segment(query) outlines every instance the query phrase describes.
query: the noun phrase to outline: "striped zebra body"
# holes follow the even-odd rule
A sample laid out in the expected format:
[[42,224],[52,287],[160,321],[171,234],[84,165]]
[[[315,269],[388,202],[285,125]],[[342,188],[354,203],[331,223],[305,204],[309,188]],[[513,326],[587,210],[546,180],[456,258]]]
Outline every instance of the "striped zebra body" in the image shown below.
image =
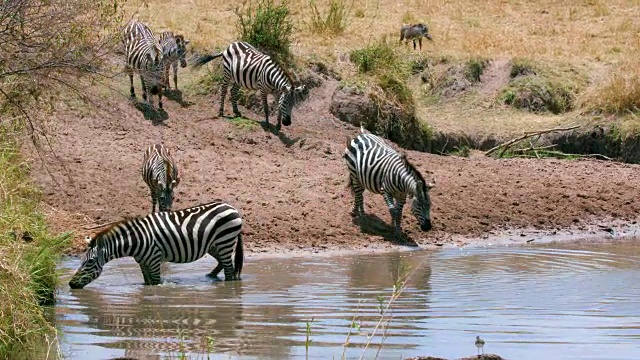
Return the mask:
[[159,41],[163,51],[163,82],[166,88],[170,89],[169,73],[169,69],[173,68],[173,78],[176,91],[178,89],[177,80],[178,62],[183,69],[187,66],[186,59],[186,45],[188,45],[190,41],[184,39],[184,36],[180,34],[176,34],[172,31],[165,31],[160,34]]
[[129,76],[130,80],[130,92],[132,99],[136,97],[133,84],[134,72],[139,74],[143,91],[143,99],[153,108],[153,104],[152,95],[158,95],[159,103],[159,108],[162,109],[162,70],[163,60],[162,47],[148,26],[142,23],[135,21],[131,21],[125,27],[122,34],[122,42],[124,46],[126,60],[125,71]]
[[162,262],[185,263],[196,261],[208,253],[219,262],[209,276],[216,277],[224,268],[225,280],[239,280],[243,263],[243,247],[241,235],[243,221],[238,211],[230,205],[218,199],[210,203],[171,212],[159,212],[124,220],[100,232],[88,242],[88,247],[81,265],[69,282],[71,289],[81,289],[99,277],[105,264],[113,259],[131,256],[138,262],[146,285],[156,285],[160,283],[160,267]]
[[427,231],[431,229],[429,190],[434,186],[426,182],[420,173],[406,158],[404,154],[400,154],[391,147],[381,138],[373,134],[363,132],[351,140],[345,150],[344,157],[349,173],[349,185],[355,197],[352,215],[358,215],[362,223],[364,219],[364,205],[363,194],[365,189],[377,194],[382,194],[391,214],[393,225],[397,232],[401,232],[401,220],[403,208],[408,194],[412,196],[411,211],[419,222],[422,230]]
[[219,111],[219,116],[223,116],[225,99],[228,86],[232,82],[231,96],[233,111],[236,118],[241,116],[237,106],[240,87],[253,90],[260,90],[265,114],[265,121],[269,123],[269,112],[267,97],[269,93],[275,93],[278,100],[278,118],[276,128],[280,129],[282,125],[289,126],[291,122],[291,114],[292,108],[297,99],[305,89],[305,85],[294,86],[293,82],[283,68],[279,65],[269,56],[264,54],[248,43],[244,42],[233,42],[221,53],[203,56],[195,61],[194,66],[198,67],[218,57],[223,57],[223,79],[221,87],[221,101]]
[[142,177],[150,190],[152,201],[152,208],[151,212],[155,212],[157,202],[159,211],[165,211],[170,210],[173,202],[173,194],[174,188],[178,185],[180,180],[178,170],[168,148],[160,144],[151,145],[145,150],[142,167]]

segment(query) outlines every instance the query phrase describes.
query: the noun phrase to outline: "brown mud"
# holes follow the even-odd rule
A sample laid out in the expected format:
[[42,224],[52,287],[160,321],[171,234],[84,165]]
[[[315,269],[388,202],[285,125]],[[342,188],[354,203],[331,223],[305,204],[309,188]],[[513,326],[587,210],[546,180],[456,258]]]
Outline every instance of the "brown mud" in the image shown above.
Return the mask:
[[[468,158],[407,151],[408,159],[437,186],[431,191],[433,231],[421,232],[409,210],[405,209],[402,224],[408,238],[403,242],[394,240],[388,211],[381,195],[365,194],[365,207],[370,223],[363,232],[350,215],[353,198],[347,187],[347,175],[342,156],[347,138],[359,133],[359,129],[336,119],[329,111],[332,96],[339,84],[327,77],[293,113],[293,124],[278,134],[274,129],[275,114],[271,114],[271,126],[245,120],[239,123],[227,118],[217,118],[218,96],[186,98],[174,90],[164,102],[167,115],[153,116],[142,112],[124,96],[104,96],[96,113],[62,108],[51,118],[50,136],[58,161],[49,154],[39,159],[35,152],[25,149],[32,158],[32,177],[43,190],[47,220],[54,232],[73,230],[76,241],[75,253],[83,248],[82,238],[100,229],[86,231],[84,227],[149,213],[152,201],[140,173],[144,148],[153,142],[162,142],[170,147],[181,172],[181,181],[176,190],[174,210],[221,198],[238,208],[245,218],[245,247],[249,254],[283,254],[395,249],[400,245],[417,245],[424,247],[486,243],[502,238],[519,242],[560,232],[579,235],[600,232],[605,236],[614,222],[621,226],[634,225],[640,211],[640,165],[586,159],[574,160],[540,159],[492,159],[473,152]],[[264,116],[241,107],[246,118],[262,121]],[[228,102],[225,114],[230,115],[231,107]]]

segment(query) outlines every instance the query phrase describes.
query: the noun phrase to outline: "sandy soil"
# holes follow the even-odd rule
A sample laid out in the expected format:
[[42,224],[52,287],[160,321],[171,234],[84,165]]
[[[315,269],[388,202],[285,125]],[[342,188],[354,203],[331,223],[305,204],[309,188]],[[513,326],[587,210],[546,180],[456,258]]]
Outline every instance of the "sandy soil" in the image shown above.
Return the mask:
[[[44,191],[45,208],[51,228],[57,232],[73,230],[80,250],[82,237],[95,231],[83,227],[119,220],[122,216],[141,215],[150,211],[151,201],[140,172],[144,147],[154,142],[162,142],[171,147],[182,176],[174,204],[177,209],[222,198],[238,208],[245,217],[245,244],[248,254],[389,249],[399,244],[391,238],[390,217],[381,195],[365,194],[365,203],[371,226],[362,232],[351,217],[352,197],[346,186],[346,168],[342,159],[346,139],[360,130],[336,120],[328,111],[331,96],[337,85],[337,81],[327,80],[322,86],[312,90],[308,100],[294,110],[293,123],[278,136],[270,129],[257,126],[252,129],[241,128],[224,118],[217,118],[218,96],[182,100],[164,100],[168,118],[162,121],[150,120],[123,96],[105,97],[98,114],[60,108],[51,119],[53,146],[64,167],[47,154],[46,166],[33,155],[33,178]],[[420,231],[409,210],[405,209],[403,226],[410,240],[421,246],[464,244],[469,238],[488,239],[493,235],[522,234],[543,230],[550,233],[564,229],[586,230],[588,226],[617,220],[631,223],[639,217],[640,166],[591,160],[515,159],[497,160],[474,154],[468,158],[435,155],[408,151],[408,158],[437,186],[431,191],[433,230],[426,233]],[[243,116],[260,120],[264,117],[244,109]]]

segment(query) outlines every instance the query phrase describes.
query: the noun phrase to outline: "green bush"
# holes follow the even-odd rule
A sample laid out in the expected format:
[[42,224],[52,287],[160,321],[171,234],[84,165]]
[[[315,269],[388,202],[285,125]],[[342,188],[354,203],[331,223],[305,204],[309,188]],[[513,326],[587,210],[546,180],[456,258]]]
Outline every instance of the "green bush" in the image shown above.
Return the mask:
[[3,300],[0,305],[0,358],[25,358],[17,355],[21,353],[31,354],[32,358],[41,358],[33,355],[46,348],[46,337],[55,331],[46,318],[42,305],[53,304],[57,281],[56,264],[59,254],[69,247],[70,239],[65,233],[59,237],[53,237],[48,234],[44,219],[39,208],[40,193],[28,179],[28,166],[20,159],[14,133],[9,132],[6,127],[0,127],[0,186],[3,190],[0,194],[0,296]]
[[317,8],[315,0],[310,1],[311,13],[310,29],[314,32],[325,36],[341,34],[347,26],[347,21],[348,13],[345,0],[331,0],[329,4],[329,9],[327,14],[323,16]]
[[467,62],[465,72],[466,78],[473,83],[480,82],[482,74],[489,63],[489,60],[485,59],[477,58],[473,58]]
[[255,5],[250,1],[235,9],[235,12],[238,17],[237,28],[240,39],[249,43],[272,57],[277,61],[284,64],[292,64],[292,55],[290,50],[291,38],[293,31],[293,24],[290,19],[290,12],[286,2],[277,5],[271,0],[258,0]]
[[519,109],[524,109],[536,113],[551,112],[555,114],[563,113],[572,109],[574,95],[570,88],[560,83],[549,80],[543,77],[532,75],[518,77],[513,80],[507,88],[503,90],[501,97],[502,101],[506,104],[511,105]]

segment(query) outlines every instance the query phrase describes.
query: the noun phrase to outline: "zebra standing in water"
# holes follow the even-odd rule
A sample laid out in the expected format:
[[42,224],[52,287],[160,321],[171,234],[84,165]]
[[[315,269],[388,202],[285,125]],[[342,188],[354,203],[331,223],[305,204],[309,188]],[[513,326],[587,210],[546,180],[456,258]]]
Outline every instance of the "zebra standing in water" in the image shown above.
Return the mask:
[[163,57],[162,48],[152,32],[147,25],[133,20],[126,25],[122,34],[122,42],[124,46],[126,60],[125,71],[129,76],[130,80],[130,92],[132,99],[136,98],[133,82],[134,72],[139,74],[143,91],[143,99],[148,102],[149,106],[153,109],[153,104],[152,95],[158,95],[159,103],[159,108],[163,109],[162,100],[162,73]]
[[169,149],[161,144],[149,145],[144,154],[142,169],[142,176],[150,191],[152,199],[152,212],[154,212],[157,202],[159,211],[166,211],[171,209],[173,198],[173,190],[178,185],[180,180],[177,167],[170,153]]
[[193,262],[201,258],[207,253],[216,259],[218,264],[208,276],[215,277],[224,268],[225,281],[239,280],[243,264],[243,247],[241,235],[243,221],[238,211],[230,205],[219,200],[173,212],[159,212],[124,220],[100,232],[91,239],[87,239],[88,246],[81,265],[68,283],[72,289],[81,289],[99,277],[105,264],[113,259],[131,256],[138,262],[146,285],[156,285],[161,283],[160,267],[162,262],[183,263]]
[[260,90],[267,124],[269,121],[269,110],[267,100],[268,93],[275,92],[279,108],[276,128],[280,130],[282,124],[288,127],[291,123],[291,113],[294,103],[305,89],[304,85],[294,86],[292,80],[281,66],[276,63],[270,56],[262,53],[248,43],[239,41],[231,43],[224,52],[203,56],[195,60],[193,66],[197,68],[219,57],[223,56],[223,79],[221,87],[221,96],[219,112],[219,117],[223,116],[225,98],[229,83],[233,82],[231,89],[231,96],[233,111],[236,118],[241,116],[237,106],[240,86],[246,89]]
[[407,195],[412,195],[411,211],[419,222],[421,230],[426,231],[430,230],[432,226],[430,215],[430,201],[429,190],[433,187],[433,183],[427,183],[421,174],[408,160],[404,154],[400,154],[392,148],[381,138],[373,134],[366,133],[361,126],[361,133],[349,142],[345,150],[344,157],[349,173],[349,185],[355,196],[354,206],[352,216],[358,215],[362,224],[364,217],[364,205],[363,194],[365,189],[377,194],[382,194],[388,206],[392,219],[392,223],[397,233],[401,233],[401,220],[403,208]]
[[180,34],[176,34],[172,31],[165,31],[160,34],[159,41],[163,51],[163,59],[164,63],[163,82],[166,88],[170,89],[169,72],[171,66],[173,69],[173,78],[176,91],[178,89],[177,80],[178,62],[181,68],[185,68],[187,65],[185,57],[187,49],[186,48],[190,41],[184,39],[184,36]]

